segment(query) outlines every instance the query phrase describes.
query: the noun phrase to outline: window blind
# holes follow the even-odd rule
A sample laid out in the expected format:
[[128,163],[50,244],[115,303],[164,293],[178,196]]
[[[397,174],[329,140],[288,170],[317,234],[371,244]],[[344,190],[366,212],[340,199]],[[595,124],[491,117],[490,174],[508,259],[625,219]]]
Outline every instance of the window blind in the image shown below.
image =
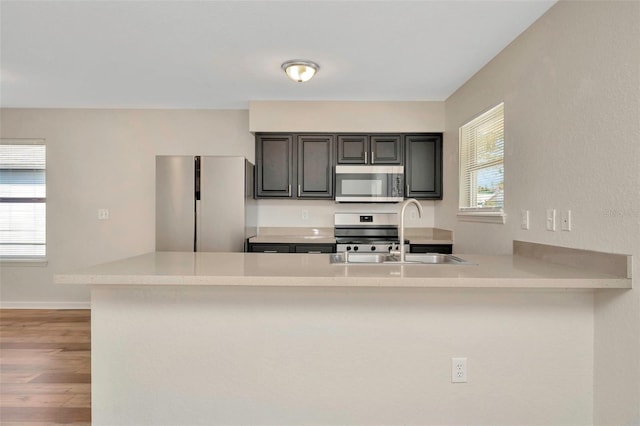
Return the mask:
[[0,258],[43,258],[46,254],[46,147],[43,140],[7,140],[3,139],[0,143]]
[[460,192],[459,208],[460,212],[499,213],[503,211],[504,203],[504,104],[502,103],[479,116],[460,128],[460,148],[459,152],[460,182]]

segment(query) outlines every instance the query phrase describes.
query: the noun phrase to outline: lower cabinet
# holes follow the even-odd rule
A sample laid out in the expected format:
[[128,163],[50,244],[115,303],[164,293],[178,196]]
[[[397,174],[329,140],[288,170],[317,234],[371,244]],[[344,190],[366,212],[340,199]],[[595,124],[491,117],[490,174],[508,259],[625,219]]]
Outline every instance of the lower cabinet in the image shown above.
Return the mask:
[[336,244],[307,244],[303,243],[299,244],[294,243],[290,244],[286,243],[249,243],[248,251],[251,252],[274,253],[307,253],[311,254],[324,253],[336,253]]
[[295,244],[295,253],[308,253],[312,254],[325,253],[336,253],[336,244]]
[[448,254],[452,254],[452,244],[410,244],[410,253],[435,253]]
[[260,243],[255,244],[253,243],[249,243],[249,247],[248,251],[251,252],[274,253],[291,253],[291,244],[268,243],[270,244]]

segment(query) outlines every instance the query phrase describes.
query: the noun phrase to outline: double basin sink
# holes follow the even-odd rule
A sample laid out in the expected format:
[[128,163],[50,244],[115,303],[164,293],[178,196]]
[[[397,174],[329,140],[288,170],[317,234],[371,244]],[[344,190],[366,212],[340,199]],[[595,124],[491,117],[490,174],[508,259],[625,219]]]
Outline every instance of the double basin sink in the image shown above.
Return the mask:
[[330,263],[333,264],[429,264],[468,265],[472,263],[451,254],[429,253],[405,253],[405,261],[401,261],[399,255],[388,253],[362,253],[349,252],[345,253],[336,253],[330,255]]

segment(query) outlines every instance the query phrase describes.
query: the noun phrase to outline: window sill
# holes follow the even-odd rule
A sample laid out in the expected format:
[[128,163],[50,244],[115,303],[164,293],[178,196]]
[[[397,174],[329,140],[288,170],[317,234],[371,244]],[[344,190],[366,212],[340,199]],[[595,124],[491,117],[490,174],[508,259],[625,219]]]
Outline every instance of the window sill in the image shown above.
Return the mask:
[[48,260],[45,258],[0,258],[0,266],[5,267],[48,267]]
[[506,215],[502,212],[486,212],[474,211],[472,212],[458,212],[457,217],[459,221],[476,222],[481,223],[506,224]]

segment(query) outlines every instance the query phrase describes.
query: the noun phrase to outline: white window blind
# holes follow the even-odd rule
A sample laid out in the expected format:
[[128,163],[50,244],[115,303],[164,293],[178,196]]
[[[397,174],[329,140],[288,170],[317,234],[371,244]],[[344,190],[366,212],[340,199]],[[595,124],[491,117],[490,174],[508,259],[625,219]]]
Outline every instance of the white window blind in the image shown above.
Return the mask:
[[1,139],[0,144],[0,258],[5,259],[34,258],[44,258],[46,254],[46,148],[43,140],[15,140]]
[[504,198],[504,104],[501,103],[461,127],[459,137],[460,143],[459,158],[460,184],[459,216],[503,216]]

